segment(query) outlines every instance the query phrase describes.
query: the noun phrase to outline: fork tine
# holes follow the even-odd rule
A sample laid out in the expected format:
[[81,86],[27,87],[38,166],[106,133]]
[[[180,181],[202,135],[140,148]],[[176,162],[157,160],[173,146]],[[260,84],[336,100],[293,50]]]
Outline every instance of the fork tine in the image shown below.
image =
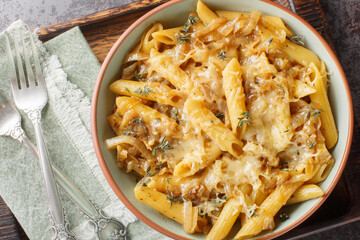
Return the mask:
[[27,25],[28,33],[29,31],[30,40],[33,56],[34,64],[36,72],[36,79],[38,86],[43,86],[45,85],[44,82],[41,65],[40,66],[40,61],[34,41],[31,31]]
[[17,77],[15,65],[13,56],[11,50],[11,48],[8,36],[9,35],[5,34],[6,52],[6,53],[8,60],[9,70],[9,74],[12,86],[12,89],[17,89],[18,87]]
[[30,62],[30,60],[28,52],[27,52],[25,43],[23,35],[21,31],[20,32],[21,40],[23,49],[25,65],[26,66],[27,78],[29,87],[31,86],[35,86],[36,84],[35,79],[34,81],[34,76]]
[[18,88],[21,89],[25,88],[27,87],[26,83],[25,74],[23,68],[24,68],[22,62],[21,57],[19,51],[20,48],[16,41],[14,40],[15,54],[17,63],[18,70],[19,84]]

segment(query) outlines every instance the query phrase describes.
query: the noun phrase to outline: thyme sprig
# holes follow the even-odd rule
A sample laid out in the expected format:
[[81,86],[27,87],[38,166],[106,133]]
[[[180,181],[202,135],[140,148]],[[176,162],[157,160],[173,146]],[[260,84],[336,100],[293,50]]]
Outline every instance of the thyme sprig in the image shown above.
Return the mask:
[[135,136],[137,133],[133,131],[134,130],[130,127],[127,127],[127,130],[126,130],[121,134],[126,136],[130,135]]
[[189,36],[190,38],[191,34],[189,32],[191,28],[191,26],[195,23],[199,21],[199,18],[198,18],[194,16],[189,16],[184,26],[184,29],[180,30],[178,34],[175,34],[175,35],[177,38],[177,42],[180,43],[186,42],[190,42]]
[[144,177],[142,178],[140,183],[141,187],[146,186],[147,186],[147,182],[151,179],[149,178],[152,177],[156,175],[161,169],[162,165],[161,161],[159,165],[159,166],[154,169],[155,171],[151,173],[151,165],[146,169],[146,173]]
[[270,38],[266,40],[267,44],[266,54],[267,53],[268,53],[271,42],[272,44],[273,39],[272,35]]
[[251,114],[250,113],[246,111],[246,112],[241,113],[240,115],[244,117],[237,118],[239,119],[238,127],[241,128],[245,122],[246,123],[249,125],[250,125],[250,120],[252,120]]
[[179,34],[175,34],[175,35],[177,38],[177,43],[190,42],[190,39],[189,38],[191,34],[190,33],[186,33],[182,32],[182,31],[181,29]]
[[228,58],[225,56],[226,52],[225,50],[221,50],[219,54],[217,55],[220,59],[225,60]]
[[223,119],[224,115],[223,113],[219,112],[214,115],[221,120]]
[[149,95],[151,91],[153,94],[154,92],[154,90],[148,87],[148,84],[146,84],[145,86],[144,84],[144,89],[140,88],[142,87],[137,88],[134,92],[139,95],[141,96],[145,96],[145,97]]
[[172,192],[168,192],[168,196],[167,194],[166,199],[170,201],[170,208],[171,208],[173,203],[182,203],[186,201],[186,199],[185,198],[181,196],[182,197],[175,198]]
[[295,35],[292,37],[291,37],[287,35],[287,37],[290,41],[300,45],[305,45],[304,41],[303,40],[302,41],[303,37],[302,35]]
[[136,71],[135,72],[132,76],[135,80],[140,81],[140,82],[145,81],[145,79],[143,75],[145,75],[143,73],[141,74]]
[[143,122],[142,118],[135,118],[135,116],[133,120],[128,123],[133,124],[137,124],[142,125],[140,126],[144,129],[144,133],[147,133],[147,130]]
[[165,137],[163,137],[158,145],[156,146],[155,147],[152,151],[152,156],[155,156],[156,154],[156,152],[158,149],[167,150],[173,149],[174,148],[169,145],[167,140],[165,140]]
[[310,145],[309,149],[312,149],[314,147],[316,147],[314,146],[318,143],[316,141],[314,142]]
[[197,17],[193,16],[189,16],[184,26],[184,27],[183,31],[185,32],[189,32],[192,25],[199,21],[200,19]]
[[310,107],[313,112],[311,112],[311,116],[312,114],[315,118],[316,120],[322,112],[326,112],[325,111],[321,109],[319,110],[312,107]]
[[132,123],[139,124],[143,126],[144,124],[143,125],[143,120],[141,118],[137,118],[133,117],[135,118],[131,121],[129,122]]

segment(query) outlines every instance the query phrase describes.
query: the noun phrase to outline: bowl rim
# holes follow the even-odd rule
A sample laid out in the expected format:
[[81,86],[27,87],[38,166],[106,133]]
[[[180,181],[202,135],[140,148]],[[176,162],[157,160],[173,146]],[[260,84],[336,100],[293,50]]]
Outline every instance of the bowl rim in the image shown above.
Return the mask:
[[[183,1],[185,0],[172,0],[154,8],[135,21],[118,39],[112,47],[106,57],[101,67],[95,82],[92,96],[90,117],[91,119],[91,131],[94,148],[100,166],[107,181],[114,192],[118,197],[131,212],[143,222],[160,233],[172,238],[182,240],[190,240],[189,238],[179,235],[164,228],[147,217],[134,206],[121,191],[111,174],[107,166],[100,147],[99,142],[97,128],[97,104],[100,87],[108,65],[116,52],[120,46],[132,31],[141,23],[154,14],[168,7]],[[291,230],[303,222],[313,214],[318,209],[331,193],[339,180],[344,169],[348,158],[351,146],[353,131],[353,106],[349,86],[344,72],[333,50],[321,35],[307,22],[301,17],[290,10],[280,5],[269,0],[257,0],[271,5],[289,14],[298,20],[310,30],[318,39],[325,48],[328,53],[335,64],[338,70],[346,92],[346,96],[349,108],[348,130],[345,149],[338,169],[328,188],[313,206],[297,220],[280,230],[265,236],[258,238],[259,239],[271,239],[279,236]]]

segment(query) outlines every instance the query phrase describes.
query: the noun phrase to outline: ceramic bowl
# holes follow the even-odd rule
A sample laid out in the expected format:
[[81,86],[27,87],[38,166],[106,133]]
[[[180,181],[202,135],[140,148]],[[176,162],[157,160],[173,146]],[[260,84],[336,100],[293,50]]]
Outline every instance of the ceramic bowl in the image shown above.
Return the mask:
[[[184,233],[181,225],[164,217],[156,211],[135,199],[133,190],[136,183],[135,175],[126,173],[117,167],[115,151],[107,150],[104,144],[104,140],[115,135],[107,124],[106,116],[112,111],[115,95],[110,92],[109,87],[110,83],[119,77],[119,73],[124,57],[140,39],[143,32],[149,25],[157,21],[162,23],[166,27],[182,26],[190,12],[195,12],[197,0],[175,0],[157,7],[140,18],[127,29],[117,41],[108,54],[102,66],[95,84],[92,101],[91,114],[91,124],[93,141],[98,161],[107,180],[113,190],[123,203],[142,221],[154,229],[174,239],[204,239],[205,235],[201,234],[189,235]],[[256,237],[270,239],[278,236],[290,230],[300,224],[319,208],[332,191],[339,179],[345,166],[351,145],[353,122],[352,102],[347,81],[343,71],[334,53],[324,39],[304,20],[290,11],[269,1],[257,0],[203,0],[210,8],[237,11],[244,11],[259,10],[262,14],[280,16],[295,33],[304,36],[306,47],[312,50],[325,62],[330,74],[329,97],[339,133],[339,138],[338,142],[331,152],[335,160],[335,165],[327,179],[319,185],[325,193],[323,197],[307,201],[286,208],[290,218],[283,222],[277,224],[276,228],[272,232],[266,231]]]

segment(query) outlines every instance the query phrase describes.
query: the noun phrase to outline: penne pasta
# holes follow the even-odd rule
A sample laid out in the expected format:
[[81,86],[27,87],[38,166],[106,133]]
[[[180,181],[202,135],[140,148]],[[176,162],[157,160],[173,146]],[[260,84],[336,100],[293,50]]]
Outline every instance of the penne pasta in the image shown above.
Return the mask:
[[155,23],[154,25],[150,27],[150,28],[143,36],[141,43],[140,51],[145,53],[148,54],[149,54],[151,49],[156,48],[154,49],[159,49],[160,47],[158,40],[153,38],[152,34],[163,30],[163,28],[162,24],[158,23]]
[[338,135],[334,119],[329,101],[327,96],[327,92],[324,85],[323,80],[319,71],[315,63],[310,63],[309,67],[312,71],[312,81],[316,90],[316,92],[310,95],[311,102],[315,104],[315,105],[319,107],[318,111],[324,111],[320,114],[320,118],[322,122],[321,130],[325,138],[326,146],[330,150],[336,143],[338,139]]
[[235,239],[242,239],[249,238],[260,233],[261,231],[266,229],[270,229],[274,227],[273,223],[273,219],[275,215],[280,209],[284,205],[285,205],[288,200],[291,196],[304,182],[297,182],[292,184],[278,186],[264,201],[260,206],[261,210],[247,221],[245,223],[235,237]]
[[218,18],[218,16],[206,6],[203,2],[199,0],[197,3],[197,10],[196,10],[198,15],[202,22],[203,22],[207,25],[211,23],[211,21]]
[[206,240],[219,240],[223,239],[227,236],[238,217],[241,211],[241,206],[236,198],[231,198],[225,203],[224,207],[221,212],[219,217],[216,221],[214,225],[207,236],[206,235]]
[[291,195],[291,196],[287,202],[286,205],[290,205],[305,201],[311,199],[320,197],[324,194],[320,187],[314,184],[304,184],[295,191],[293,195]]
[[[241,67],[238,61],[234,57],[228,64],[225,68],[222,74],[223,76],[223,86],[227,102],[227,107],[229,112],[229,116],[233,133],[236,134],[238,133],[239,118],[241,118],[242,114],[246,112],[245,99],[245,95],[244,90],[242,86],[242,79],[241,75],[242,75]],[[241,131],[245,132],[247,124],[246,123],[241,126]]]
[[197,100],[193,99],[188,99],[185,103],[184,108],[186,113],[191,117],[191,121],[196,125],[202,129],[211,139],[217,143],[221,150],[226,151],[236,157],[241,155],[242,151],[243,143],[239,140],[236,137],[229,129],[225,127],[221,121],[209,110],[205,106],[202,101]]
[[333,158],[327,162],[322,164],[321,166],[316,173],[307,183],[311,183],[315,184],[324,181],[330,173],[333,167],[335,162]]
[[283,52],[289,57],[294,60],[298,63],[304,66],[308,66],[312,63],[314,63],[317,67],[321,67],[321,63],[319,59],[315,53],[310,50],[288,40],[286,40],[282,45],[280,50]]
[[[265,230],[273,230],[277,223],[276,218],[282,215],[282,207],[322,196],[324,192],[316,184],[326,179],[334,165],[334,159],[328,150],[336,144],[338,136],[327,93],[327,71],[325,63],[312,51],[291,41],[297,37],[281,18],[262,14],[258,11],[242,12],[212,10],[203,1],[198,1],[196,12],[189,13],[184,25],[165,29],[161,23],[154,23],[144,32],[140,41],[124,58],[120,77],[108,87],[117,96],[113,110],[106,118],[115,135],[105,141],[106,148],[116,151],[116,165],[128,172],[132,172],[141,177],[134,190],[136,199],[167,217],[181,224],[185,233],[192,234],[199,232],[207,234],[206,239],[227,239],[230,231],[237,232],[235,239],[243,239],[253,237]],[[241,229],[237,229],[236,221],[241,223]]]
[[109,86],[110,90],[116,94],[121,95],[132,96],[147,100],[155,101],[159,103],[167,105],[176,106],[180,105],[183,101],[185,97],[183,93],[177,90],[173,89],[166,85],[160,83],[154,82],[150,82],[150,83],[126,80],[121,79],[114,82]]
[[175,28],[172,28],[159,31],[152,33],[152,37],[158,41],[165,44],[170,45],[174,45],[177,43],[177,39],[176,34],[179,34],[179,31],[183,29],[183,27],[179,27]]
[[166,136],[181,136],[180,132],[181,126],[176,123],[176,121],[152,108],[148,106],[141,103],[138,99],[131,97],[116,97],[116,104],[118,108],[120,114],[123,115],[128,111],[132,110],[135,112],[136,116],[141,117],[144,122],[148,124],[151,132],[155,135],[161,133]]
[[[283,20],[279,17],[273,16],[261,15],[260,20],[260,24],[261,24],[268,29],[274,32],[277,31],[285,31],[286,34],[291,37],[293,36],[293,32],[286,26]],[[235,19],[242,20],[251,18],[251,13],[245,12],[228,11],[222,10],[216,10],[215,12],[218,16],[227,18],[227,19],[231,20]]]

